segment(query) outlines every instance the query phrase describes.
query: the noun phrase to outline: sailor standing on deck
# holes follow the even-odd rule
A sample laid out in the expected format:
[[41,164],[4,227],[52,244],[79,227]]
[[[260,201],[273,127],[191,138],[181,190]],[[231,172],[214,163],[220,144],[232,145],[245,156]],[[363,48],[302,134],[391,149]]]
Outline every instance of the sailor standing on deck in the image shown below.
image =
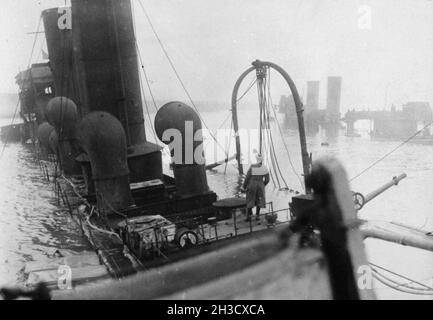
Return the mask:
[[259,213],[260,215],[260,208],[265,208],[266,204],[266,198],[265,187],[269,182],[269,172],[267,168],[263,163],[263,157],[260,153],[256,157],[257,163],[252,165],[251,166],[248,171],[242,187],[243,190],[246,190],[246,197],[247,217],[246,221],[250,221],[252,214],[252,208],[256,206],[256,221],[260,220]]

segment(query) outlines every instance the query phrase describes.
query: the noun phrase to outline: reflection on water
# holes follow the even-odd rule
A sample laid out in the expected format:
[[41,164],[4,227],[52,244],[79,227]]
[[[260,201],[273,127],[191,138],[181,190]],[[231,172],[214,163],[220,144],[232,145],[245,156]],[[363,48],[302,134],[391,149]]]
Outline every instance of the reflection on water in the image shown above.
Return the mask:
[[[0,224],[0,284],[15,282],[19,279],[19,271],[25,262],[33,260],[44,260],[54,248],[61,247],[80,251],[88,248],[88,244],[81,235],[78,227],[69,217],[65,208],[58,206],[53,196],[52,186],[42,178],[37,162],[33,159],[31,151],[20,145],[11,145],[6,148],[4,156],[0,161],[0,203],[1,207]],[[394,176],[404,172],[409,176],[399,184],[369,203],[360,212],[360,218],[393,221],[403,223],[426,230],[433,230],[433,146],[406,144],[356,179],[351,182],[352,189],[365,194],[388,181]],[[317,135],[307,137],[308,151],[313,153],[313,160],[325,155],[337,157],[344,164],[349,177],[353,177],[400,143],[371,141],[367,136],[352,138],[321,131]],[[369,261],[425,283],[433,284],[433,253],[376,240],[367,240],[366,244]],[[289,188],[302,191],[303,187],[296,176],[301,174],[302,168],[298,132],[284,129],[284,139],[289,151],[293,166],[290,163],[277,128],[274,123],[274,141],[280,165]],[[223,165],[208,173],[208,181],[210,186],[221,198],[239,193],[239,179],[235,162],[230,162],[227,166]],[[267,189],[268,200],[274,202],[274,209],[286,208],[293,193],[281,191],[271,183]],[[403,293],[375,284],[379,298],[433,298],[430,296],[416,296]],[[229,111],[202,113],[208,127],[214,131],[226,118]],[[242,111],[240,117],[240,128],[258,128],[258,113]],[[218,154],[218,148],[205,140],[207,163],[222,159]],[[229,155],[234,154],[234,141],[220,142],[224,148],[229,149]],[[250,136],[251,150],[258,148],[258,135]],[[228,120],[225,128],[231,126]],[[148,132],[147,136],[152,138],[152,133]]]
[[45,261],[56,248],[82,251],[88,248],[86,240],[81,236],[79,227],[72,221],[65,207],[58,205],[54,197],[52,184],[42,178],[41,171],[30,150],[19,144],[11,144],[6,147],[5,152],[0,162],[0,278],[0,285],[15,283],[19,280],[21,275],[20,271],[26,262],[33,261]]

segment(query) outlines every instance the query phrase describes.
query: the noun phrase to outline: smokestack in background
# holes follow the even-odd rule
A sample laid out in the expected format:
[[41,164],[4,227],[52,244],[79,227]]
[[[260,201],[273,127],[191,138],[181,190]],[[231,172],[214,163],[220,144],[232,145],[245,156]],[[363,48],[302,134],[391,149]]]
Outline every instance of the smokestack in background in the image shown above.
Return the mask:
[[341,88],[342,84],[342,77],[338,76],[329,76],[327,83],[327,102],[326,107],[328,116],[330,120],[334,120],[339,119],[340,115]]
[[319,98],[320,82],[318,81],[308,81],[307,84],[307,93],[306,102],[305,106],[307,111],[315,111],[319,109]]

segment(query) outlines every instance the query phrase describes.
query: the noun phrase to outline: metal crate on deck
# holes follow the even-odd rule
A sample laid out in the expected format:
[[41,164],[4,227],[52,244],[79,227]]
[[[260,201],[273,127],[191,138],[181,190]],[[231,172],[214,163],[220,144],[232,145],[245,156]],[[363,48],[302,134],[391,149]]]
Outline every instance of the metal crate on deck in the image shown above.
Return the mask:
[[125,220],[119,223],[118,226],[120,228],[122,237],[128,246],[139,258],[148,257],[159,255],[162,250],[168,247],[171,242],[173,242],[176,229],[176,226],[170,221],[159,215],[151,215],[149,216],[142,216]]

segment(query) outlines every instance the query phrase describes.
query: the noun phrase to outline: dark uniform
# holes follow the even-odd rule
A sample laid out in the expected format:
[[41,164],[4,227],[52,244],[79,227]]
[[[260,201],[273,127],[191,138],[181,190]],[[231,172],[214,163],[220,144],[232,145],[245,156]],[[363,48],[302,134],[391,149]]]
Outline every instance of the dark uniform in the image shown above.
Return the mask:
[[245,180],[243,184],[243,188],[246,189],[246,204],[248,211],[248,215],[247,220],[251,218],[252,212],[252,208],[256,206],[256,220],[260,219],[259,218],[260,208],[266,208],[266,198],[265,187],[269,182],[269,172],[265,165],[258,163],[260,164],[255,164],[250,167],[247,173]]

